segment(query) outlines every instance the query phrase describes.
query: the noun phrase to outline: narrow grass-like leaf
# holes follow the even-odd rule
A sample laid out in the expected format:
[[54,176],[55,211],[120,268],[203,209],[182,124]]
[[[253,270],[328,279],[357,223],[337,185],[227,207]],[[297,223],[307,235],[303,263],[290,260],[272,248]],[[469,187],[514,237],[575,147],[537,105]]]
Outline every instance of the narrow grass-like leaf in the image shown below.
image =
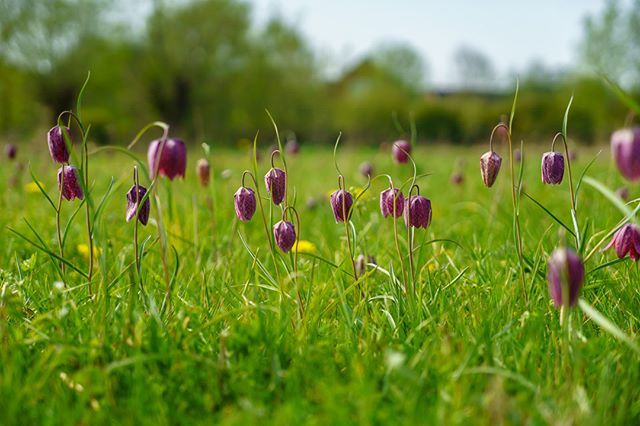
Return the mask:
[[556,216],[548,209],[525,191],[522,191],[522,194],[532,201],[546,213],[555,221],[560,225],[575,238],[575,234],[573,230],[569,227],[561,220]]
[[626,216],[631,216],[632,212],[625,203],[621,200],[619,196],[609,189],[604,185],[598,181],[588,176],[585,176],[583,181],[597,190],[603,195],[616,207]]
[[640,348],[635,340],[633,339],[625,333],[616,325],[603,315],[596,309],[588,303],[582,298],[580,298],[578,304],[584,313],[605,331],[617,339],[626,344],[640,356]]

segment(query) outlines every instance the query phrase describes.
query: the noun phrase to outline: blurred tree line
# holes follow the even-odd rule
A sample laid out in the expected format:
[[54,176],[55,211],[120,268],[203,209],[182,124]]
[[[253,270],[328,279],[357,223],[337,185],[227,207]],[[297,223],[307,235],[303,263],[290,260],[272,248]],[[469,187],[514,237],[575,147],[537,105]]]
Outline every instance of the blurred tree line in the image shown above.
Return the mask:
[[[59,112],[73,107],[78,90],[90,69],[91,78],[84,102],[84,119],[92,123],[92,139],[99,143],[127,143],[141,126],[158,118],[171,124],[174,133],[190,140],[232,145],[240,138],[251,138],[257,129],[271,129],[264,109],[269,108],[283,130],[292,129],[300,140],[331,143],[339,130],[356,142],[375,143],[401,136],[392,119],[392,112],[405,121],[412,113],[421,139],[462,144],[485,140],[490,129],[509,111],[513,87],[495,87],[496,74],[486,56],[462,46],[454,58],[460,84],[455,90],[440,90],[426,86],[427,65],[410,45],[385,44],[337,76],[327,77],[324,64],[295,27],[275,17],[258,29],[252,22],[250,6],[240,0],[157,0],[149,4],[152,10],[143,13],[126,0],[3,0],[0,5],[0,134],[14,140],[29,138],[54,122]],[[518,106],[517,134],[527,139],[546,140],[560,129],[564,107],[573,92],[576,96],[570,120],[571,135],[587,144],[607,137],[611,129],[622,124],[626,112],[599,78],[576,72],[553,72],[535,64],[520,76],[522,93]],[[612,0],[601,17],[591,17],[586,23],[582,54],[585,64],[622,81],[636,81],[640,73],[639,48],[640,0],[624,8]],[[512,84],[516,77],[502,79]]]

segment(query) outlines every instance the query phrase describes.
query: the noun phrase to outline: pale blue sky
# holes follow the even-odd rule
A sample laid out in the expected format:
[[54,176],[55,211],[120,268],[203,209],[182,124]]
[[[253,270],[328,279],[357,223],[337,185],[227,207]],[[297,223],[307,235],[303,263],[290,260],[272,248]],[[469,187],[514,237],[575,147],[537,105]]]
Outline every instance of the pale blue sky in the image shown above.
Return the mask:
[[296,26],[318,51],[331,58],[330,69],[335,70],[355,60],[384,41],[402,41],[411,43],[426,59],[430,69],[430,84],[447,85],[456,83],[452,58],[459,45],[466,45],[484,52],[492,61],[500,76],[506,79],[511,71],[522,70],[535,59],[553,68],[569,66],[578,60],[578,48],[583,32],[583,23],[586,15],[599,13],[606,4],[604,0],[539,0],[535,1],[501,0],[471,1],[466,0],[246,0],[253,5],[254,16],[258,23],[264,22],[269,16],[278,15]]

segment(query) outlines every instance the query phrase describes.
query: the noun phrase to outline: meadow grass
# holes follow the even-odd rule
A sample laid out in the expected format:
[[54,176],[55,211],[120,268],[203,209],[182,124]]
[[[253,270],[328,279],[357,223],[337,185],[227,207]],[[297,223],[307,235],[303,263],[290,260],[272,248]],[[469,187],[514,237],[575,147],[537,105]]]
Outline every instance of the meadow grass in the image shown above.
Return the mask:
[[[520,281],[518,257],[513,236],[510,185],[506,165],[491,190],[482,185],[477,160],[486,147],[458,148],[421,145],[413,154],[419,173],[432,173],[419,181],[421,192],[433,202],[433,222],[428,230],[416,230],[415,254],[417,295],[404,295],[392,275],[401,275],[391,221],[380,216],[377,194],[388,187],[382,179],[375,180],[354,211],[355,254],[373,255],[380,269],[370,268],[355,286],[343,226],[335,223],[327,198],[338,187],[330,148],[304,146],[298,156],[287,156],[290,191],[301,217],[300,238],[314,244],[299,255],[297,280],[290,279],[293,257],[279,252],[273,260],[258,212],[248,224],[236,221],[232,201],[243,171],[251,168],[248,150],[212,149],[213,182],[208,189],[199,186],[193,167],[202,150],[191,145],[186,180],[169,182],[161,178],[159,189],[170,246],[169,267],[174,278],[172,309],[160,312],[165,286],[154,221],[139,229],[143,250],[142,275],[148,299],[142,298],[134,276],[133,223],[125,223],[126,194],[135,161],[119,152],[101,152],[91,157],[92,194],[96,204],[114,181],[95,224],[95,299],[88,299],[87,280],[68,268],[62,285],[55,260],[6,229],[10,227],[56,253],[55,215],[24,169],[15,187],[8,184],[15,164],[5,164],[0,173],[2,193],[0,267],[0,424],[497,424],[640,424],[640,354],[602,330],[579,309],[572,310],[566,331],[548,295],[545,276],[548,254],[567,240],[558,224],[525,196],[520,203],[526,274],[526,301]],[[613,252],[597,252],[586,264],[587,276],[581,296],[630,336],[637,335],[640,324],[640,273],[631,259],[597,268],[617,258]],[[571,224],[567,179],[558,188],[540,183],[540,147],[525,145],[524,190],[566,223]],[[398,183],[411,178],[411,166],[393,165],[388,151],[350,147],[347,141],[337,155],[348,187],[364,187],[367,181],[357,172],[360,161],[373,161],[377,173],[390,173]],[[609,231],[623,216],[602,194],[584,183],[578,193],[578,218],[589,236]],[[64,258],[83,271],[87,268],[88,250],[81,210],[69,229]],[[27,162],[52,198],[57,197],[55,170],[43,144],[42,152],[19,154],[19,161]],[[605,149],[587,173],[613,189],[623,184]],[[581,150],[574,166],[576,181],[597,150]],[[452,185],[449,180],[458,159],[465,158],[463,185]],[[65,225],[80,203],[64,202],[62,221]],[[300,319],[296,298],[296,284],[305,303],[304,317]],[[264,159],[259,165],[258,184],[270,166]],[[270,222],[280,221],[280,209],[271,206]],[[562,350],[563,333],[570,333],[568,348]],[[401,250],[406,254],[406,241],[401,231]],[[586,241],[586,252],[600,238]]]

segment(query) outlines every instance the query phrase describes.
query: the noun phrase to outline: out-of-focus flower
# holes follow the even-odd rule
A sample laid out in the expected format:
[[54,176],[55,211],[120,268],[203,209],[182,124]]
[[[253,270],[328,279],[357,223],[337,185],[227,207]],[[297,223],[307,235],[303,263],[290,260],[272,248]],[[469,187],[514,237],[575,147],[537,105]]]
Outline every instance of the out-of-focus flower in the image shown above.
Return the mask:
[[[566,248],[555,249],[549,260],[547,276],[549,293],[557,309],[567,302],[569,306],[573,306],[577,303],[579,294],[583,283],[584,275],[584,266],[582,260],[573,250]],[[568,297],[568,301],[563,301],[563,286],[566,286]]]
[[373,164],[367,161],[362,163],[361,164],[359,168],[360,172],[365,178],[367,177],[371,177],[374,173],[374,168]]
[[611,143],[612,155],[621,174],[627,179],[631,181],[637,181],[640,177],[640,127],[628,128],[619,130],[613,133],[611,139]]
[[314,253],[318,250],[317,249],[315,244],[309,241],[305,240],[298,240],[296,244],[295,245],[295,249],[300,253]]
[[409,159],[409,154],[410,156],[412,148],[410,143],[405,140],[398,140],[393,143],[392,148],[392,156],[395,162],[401,164],[407,163]]
[[151,142],[148,151],[148,161],[151,177],[154,178],[157,170],[158,176],[165,176],[171,180],[176,177],[180,177],[184,178],[186,173],[187,155],[187,151],[185,143],[179,139],[169,139],[163,140],[159,139]]
[[615,234],[612,239],[604,249],[605,250],[610,249],[612,246],[615,250],[618,258],[622,259],[628,254],[632,260],[637,261],[640,257],[640,230],[637,225],[628,223],[621,227]]
[[209,163],[206,158],[202,158],[197,161],[196,167],[196,172],[201,186],[206,187],[208,186],[210,177],[210,167]]
[[10,143],[5,146],[5,153],[8,159],[12,160],[16,158],[17,152],[17,146],[14,144]]

